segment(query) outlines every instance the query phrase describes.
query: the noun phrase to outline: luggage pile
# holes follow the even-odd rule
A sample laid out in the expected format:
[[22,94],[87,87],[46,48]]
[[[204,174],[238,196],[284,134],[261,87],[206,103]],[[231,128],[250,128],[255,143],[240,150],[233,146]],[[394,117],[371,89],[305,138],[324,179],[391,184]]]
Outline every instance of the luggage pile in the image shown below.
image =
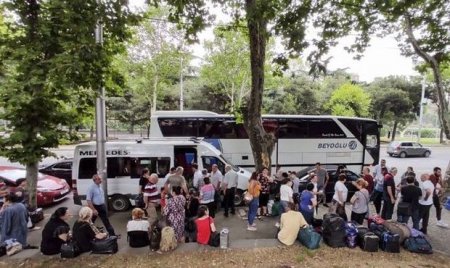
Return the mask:
[[313,225],[307,228],[302,228],[299,232],[297,239],[308,249],[314,249],[319,248],[320,240],[320,235],[322,235],[323,241],[329,246],[334,248],[345,247],[354,248],[358,246],[364,251],[369,252],[376,252],[380,249],[383,251],[391,253],[399,253],[401,245],[410,252],[428,254],[432,254],[432,246],[427,240],[424,234],[403,224],[391,220],[385,221],[378,215],[373,215],[368,218],[368,226],[358,226],[351,222],[346,222],[336,214],[332,213],[324,214],[323,220],[314,220]]

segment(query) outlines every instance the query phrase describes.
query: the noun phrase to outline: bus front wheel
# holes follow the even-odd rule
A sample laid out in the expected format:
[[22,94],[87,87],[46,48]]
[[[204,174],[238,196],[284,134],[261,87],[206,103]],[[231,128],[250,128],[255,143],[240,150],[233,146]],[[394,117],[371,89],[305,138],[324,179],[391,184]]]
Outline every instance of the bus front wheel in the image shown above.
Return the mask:
[[111,199],[111,208],[115,211],[117,211],[121,212],[126,211],[130,208],[131,204],[130,203],[129,198],[123,195],[113,195]]

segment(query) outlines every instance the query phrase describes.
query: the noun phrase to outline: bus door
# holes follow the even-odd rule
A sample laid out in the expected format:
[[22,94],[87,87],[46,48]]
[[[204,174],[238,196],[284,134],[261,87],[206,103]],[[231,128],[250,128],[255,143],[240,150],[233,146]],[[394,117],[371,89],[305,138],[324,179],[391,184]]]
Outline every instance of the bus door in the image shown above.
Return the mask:
[[190,181],[193,177],[192,165],[193,163],[197,163],[197,151],[196,147],[186,146],[174,146],[174,163],[175,167],[180,166],[184,168],[184,172],[183,175],[187,181]]

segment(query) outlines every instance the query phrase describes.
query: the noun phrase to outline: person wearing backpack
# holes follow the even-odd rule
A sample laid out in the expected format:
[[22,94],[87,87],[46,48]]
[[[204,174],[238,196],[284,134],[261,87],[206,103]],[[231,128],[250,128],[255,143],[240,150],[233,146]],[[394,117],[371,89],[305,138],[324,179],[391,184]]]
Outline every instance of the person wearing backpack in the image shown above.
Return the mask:
[[368,212],[369,197],[369,193],[367,189],[365,188],[368,186],[368,182],[366,181],[362,178],[359,178],[354,184],[358,190],[352,197],[350,201],[350,202],[353,206],[352,205],[351,221],[353,221],[359,224],[360,225],[362,225],[366,216]]
[[402,199],[399,203],[397,209],[397,220],[398,222],[407,224],[410,217],[412,218],[413,228],[417,230],[419,229],[419,223],[420,219],[419,214],[419,205],[418,201],[422,195],[422,191],[419,187],[415,185],[415,181],[416,181],[414,176],[407,176],[406,181],[407,185],[400,188]]

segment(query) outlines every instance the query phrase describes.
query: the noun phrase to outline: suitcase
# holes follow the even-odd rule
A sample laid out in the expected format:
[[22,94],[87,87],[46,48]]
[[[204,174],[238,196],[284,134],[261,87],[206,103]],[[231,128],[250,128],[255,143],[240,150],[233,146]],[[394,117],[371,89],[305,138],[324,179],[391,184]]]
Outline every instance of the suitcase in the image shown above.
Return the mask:
[[329,246],[334,248],[341,247],[346,247],[346,239],[345,220],[340,217],[336,214],[325,214],[324,217],[322,229],[322,233],[324,242]]
[[361,248],[363,251],[372,252],[377,252],[379,247],[380,241],[379,237],[373,233],[372,232],[368,232],[362,235],[358,235],[360,242],[359,244]]
[[44,219],[44,215],[43,210],[42,208],[37,208],[37,209],[31,212],[29,212],[29,216],[31,220],[32,223],[35,224],[43,220]]
[[393,253],[399,253],[400,251],[400,237],[398,234],[394,234],[387,231],[383,233],[381,238],[380,239],[380,247],[383,251]]

